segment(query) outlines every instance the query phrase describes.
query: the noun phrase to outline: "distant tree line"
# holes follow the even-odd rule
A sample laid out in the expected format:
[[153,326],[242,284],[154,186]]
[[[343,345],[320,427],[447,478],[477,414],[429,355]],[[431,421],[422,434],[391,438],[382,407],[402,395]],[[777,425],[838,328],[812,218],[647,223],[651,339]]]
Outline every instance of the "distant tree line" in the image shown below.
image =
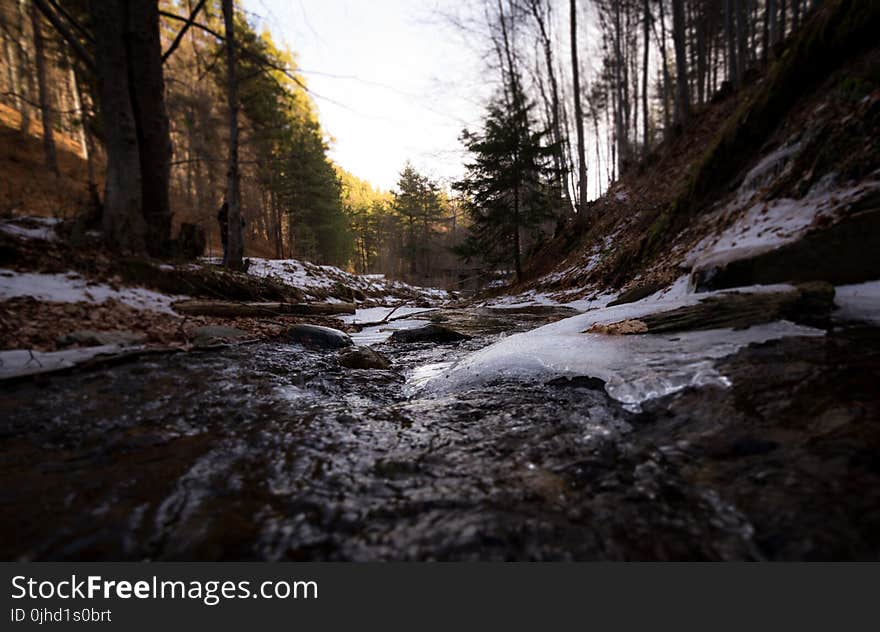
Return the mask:
[[471,156],[466,176],[457,186],[471,223],[470,237],[459,251],[464,257],[478,254],[521,277],[523,253],[547,234],[576,219],[580,226],[589,226],[594,219],[587,202],[651,154],[657,144],[688,126],[694,109],[734,93],[780,52],[780,45],[820,3],[811,0],[501,0],[474,0],[465,14],[450,16],[465,34],[479,33],[486,45],[487,70],[496,77],[496,88],[479,131],[466,130],[461,139]]

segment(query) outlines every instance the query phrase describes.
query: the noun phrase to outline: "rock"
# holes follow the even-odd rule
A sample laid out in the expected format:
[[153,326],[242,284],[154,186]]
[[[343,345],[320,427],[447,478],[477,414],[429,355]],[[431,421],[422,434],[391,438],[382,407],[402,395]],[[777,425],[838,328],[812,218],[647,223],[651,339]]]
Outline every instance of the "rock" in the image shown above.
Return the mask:
[[587,376],[564,377],[555,378],[547,382],[546,385],[557,388],[580,388],[604,392],[605,390],[605,381],[599,378]]
[[456,342],[470,339],[470,337],[457,331],[441,325],[433,324],[429,324],[418,328],[395,331],[390,337],[389,341],[393,343],[401,343],[406,344],[424,342],[445,343]]
[[307,324],[297,324],[288,329],[284,335],[292,342],[301,344],[307,347],[329,349],[336,349],[348,347],[354,345],[351,339],[346,333],[332,328]]
[[608,303],[607,307],[635,302],[653,294],[667,286],[660,283],[648,283],[635,286],[622,293],[614,300]]
[[356,348],[343,354],[339,359],[339,364],[345,367],[353,369],[368,369],[385,370],[390,369],[392,365],[389,359],[384,355],[368,347],[356,347]]
[[[698,292],[759,284],[792,283],[812,281],[824,281],[836,285],[853,284],[880,278],[880,209],[872,208],[855,213],[831,227],[811,232],[799,240],[773,249],[759,248],[740,248],[710,255],[697,261],[691,274],[692,284]],[[857,203],[861,206],[880,203],[869,197]]]
[[65,347],[77,344],[91,346],[113,345],[126,346],[140,344],[146,341],[146,334],[126,330],[112,331],[77,330],[68,334],[60,336],[55,340],[60,347]]
[[205,326],[194,329],[195,337],[194,345],[199,346],[208,346],[223,341],[245,338],[251,335],[248,332],[235,328],[223,326]]
[[827,283],[818,282],[801,285],[791,290],[781,292],[751,293],[730,292],[708,297],[698,303],[668,311],[643,316],[636,320],[629,320],[590,328],[589,333],[624,334],[655,333],[659,334],[725,328],[743,329],[751,326],[784,319],[800,324],[817,327],[827,326],[833,306],[834,288]]

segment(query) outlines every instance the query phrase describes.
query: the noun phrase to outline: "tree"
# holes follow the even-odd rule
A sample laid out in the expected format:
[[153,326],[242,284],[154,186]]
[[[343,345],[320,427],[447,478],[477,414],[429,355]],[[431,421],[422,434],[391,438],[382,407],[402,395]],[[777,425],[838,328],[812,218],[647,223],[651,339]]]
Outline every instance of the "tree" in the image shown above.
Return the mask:
[[575,119],[577,138],[578,165],[579,210],[582,218],[586,216],[586,206],[588,197],[587,188],[587,172],[581,91],[580,82],[580,73],[578,60],[577,41],[576,0],[570,0],[570,26],[571,48]]
[[673,35],[676,64],[676,124],[683,126],[688,123],[690,112],[690,101],[688,85],[688,78],[685,39],[685,23],[684,0],[672,0],[673,12]]
[[30,18],[33,32],[35,65],[37,77],[39,100],[43,131],[43,142],[46,164],[50,171],[56,176],[60,174],[58,165],[57,154],[54,138],[54,110],[49,101],[49,91],[47,86],[45,49],[39,13],[35,5],[30,4]]
[[471,221],[468,237],[457,252],[466,259],[480,257],[492,264],[513,265],[517,280],[523,280],[522,251],[523,232],[537,233],[542,222],[552,217],[552,201],[548,194],[548,162],[556,148],[541,145],[545,133],[533,131],[529,105],[520,100],[513,109],[508,109],[506,97],[494,99],[489,105],[482,133],[478,135],[465,130],[461,139],[474,160],[467,164],[465,177],[453,187],[462,194],[465,209]]
[[227,265],[230,269],[239,270],[243,268],[243,237],[241,227],[241,209],[239,159],[239,134],[238,115],[239,105],[238,98],[237,57],[235,35],[235,20],[233,0],[222,0],[222,6],[225,30],[225,48],[227,72],[227,98],[229,137],[227,175],[226,202],[228,209],[228,244]]

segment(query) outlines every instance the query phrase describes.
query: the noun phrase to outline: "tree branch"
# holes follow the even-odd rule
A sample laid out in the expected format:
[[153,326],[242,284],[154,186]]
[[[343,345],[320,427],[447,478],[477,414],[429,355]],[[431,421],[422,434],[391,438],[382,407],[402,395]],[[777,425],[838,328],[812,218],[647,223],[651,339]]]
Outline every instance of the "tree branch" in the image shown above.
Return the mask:
[[[94,71],[95,65],[94,61],[91,56],[82,44],[47,3],[46,0],[32,0],[40,11],[69,45],[78,58],[91,70]],[[76,27],[78,31],[84,28],[73,21],[72,22]]]
[[182,16],[162,10],[160,10],[159,15],[166,18],[186,23],[202,30],[212,35],[220,42],[225,42],[225,37],[216,31],[203,24]]
[[189,17],[184,25],[177,34],[171,45],[162,56],[162,61],[163,63],[170,57],[180,44],[188,29],[195,24],[195,19],[207,0],[199,0],[199,1],[190,13]]

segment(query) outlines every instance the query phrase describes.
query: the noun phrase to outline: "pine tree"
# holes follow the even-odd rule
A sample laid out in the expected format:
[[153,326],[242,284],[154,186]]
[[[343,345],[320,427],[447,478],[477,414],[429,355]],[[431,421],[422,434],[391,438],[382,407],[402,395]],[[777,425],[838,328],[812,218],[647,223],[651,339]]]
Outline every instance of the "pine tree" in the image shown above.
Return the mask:
[[474,159],[466,165],[467,174],[453,187],[462,194],[471,223],[469,235],[457,252],[466,259],[479,257],[491,264],[513,265],[518,280],[523,280],[522,249],[523,233],[536,233],[542,222],[553,217],[549,161],[556,147],[541,144],[545,133],[534,131],[529,105],[521,101],[511,107],[502,99],[496,99],[489,105],[482,134],[463,133],[462,140]]

